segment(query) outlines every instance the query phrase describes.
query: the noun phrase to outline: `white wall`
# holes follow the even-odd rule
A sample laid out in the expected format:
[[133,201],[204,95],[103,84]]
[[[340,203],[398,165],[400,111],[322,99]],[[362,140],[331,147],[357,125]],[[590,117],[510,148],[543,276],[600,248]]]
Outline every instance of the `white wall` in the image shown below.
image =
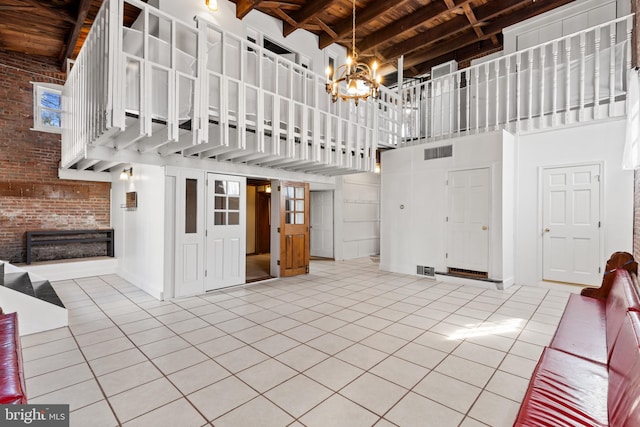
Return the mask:
[[336,190],[334,194],[334,238],[335,246],[334,251],[336,260],[346,260],[378,254],[380,249],[380,175],[372,173],[360,173],[362,174],[347,175],[337,179]]
[[[203,0],[160,0],[160,10],[172,15],[187,23],[192,23],[195,27],[194,16],[198,15],[235,34],[244,38],[247,34],[247,30],[261,33],[278,44],[311,59],[311,69],[317,73],[324,74],[328,59],[323,51],[318,48],[318,36],[304,30],[297,30],[286,38],[283,38],[282,21],[253,9],[241,22],[236,17],[236,5],[226,0],[218,0],[219,11],[215,12],[209,12]],[[345,48],[334,44],[328,48],[333,52],[340,52],[339,59],[345,58]]]
[[616,251],[632,251],[633,225],[633,171],[623,171],[621,167],[625,133],[625,119],[603,122],[551,131],[520,135],[517,140],[518,160],[517,206],[516,265],[516,284],[537,284],[542,278],[542,274],[541,169],[550,166],[566,166],[590,163],[598,163],[603,165],[601,181],[602,189],[602,252],[600,258],[602,268],[610,255]]
[[[111,212],[112,224],[115,231],[115,255],[118,260],[118,274],[140,288],[159,299],[163,298],[164,272],[162,267],[164,263],[164,214],[165,210],[164,199],[165,194],[164,185],[164,168],[156,166],[133,164],[133,176],[127,181],[119,181],[119,172],[113,174],[112,191],[112,207]],[[125,203],[125,193],[130,191],[137,191],[138,205],[137,209],[129,210],[122,207]]]
[[[415,274],[417,265],[433,267],[438,271],[446,271],[446,258],[447,176],[449,171],[489,167],[491,184],[489,278],[503,281],[506,287],[513,283],[513,227],[514,207],[513,199],[514,137],[506,132],[501,131],[458,138],[442,142],[425,144],[384,152],[381,158],[382,186],[380,269],[407,274]],[[453,144],[453,157],[424,161],[424,148]]]

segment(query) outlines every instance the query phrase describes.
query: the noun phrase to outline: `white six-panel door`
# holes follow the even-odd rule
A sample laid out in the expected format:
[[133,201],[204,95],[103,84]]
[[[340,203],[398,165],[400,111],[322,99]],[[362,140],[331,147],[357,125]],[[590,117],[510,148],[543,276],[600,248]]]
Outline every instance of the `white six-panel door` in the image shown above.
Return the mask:
[[312,191],[310,194],[311,211],[310,212],[310,222],[311,226],[310,233],[310,255],[318,257],[329,258],[334,258],[334,225],[333,216],[334,214],[333,191]]
[[488,272],[489,252],[489,233],[488,229],[490,214],[490,176],[488,168],[453,171],[448,173],[448,188],[447,267],[480,272]]
[[245,283],[246,275],[246,177],[221,175],[209,173],[207,178],[206,249],[206,260],[205,291]]
[[579,166],[543,169],[543,186],[543,279],[582,284],[597,284],[600,280],[599,263],[600,257],[600,165],[584,165]]

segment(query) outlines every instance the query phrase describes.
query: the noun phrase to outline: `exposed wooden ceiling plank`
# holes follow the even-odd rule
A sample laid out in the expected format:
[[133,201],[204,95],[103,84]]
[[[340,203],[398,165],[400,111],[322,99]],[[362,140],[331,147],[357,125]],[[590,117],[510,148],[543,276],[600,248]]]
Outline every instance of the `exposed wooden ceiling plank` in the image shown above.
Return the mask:
[[66,67],[66,61],[74,51],[77,42],[82,28],[85,22],[89,10],[93,0],[81,0],[78,10],[77,18],[75,24],[71,30],[67,39],[65,47],[61,51],[59,57],[61,64],[61,71],[65,71]]
[[337,37],[337,35],[333,29],[322,21],[320,18],[316,17],[315,20],[323,31],[333,38]]
[[[557,0],[553,1],[537,0],[536,5],[521,9],[513,13],[504,16],[488,25],[482,28],[485,35],[484,39],[489,39],[490,37],[501,33],[503,28],[532,17],[551,9],[555,7],[560,3],[568,3],[574,0]],[[413,66],[429,61],[442,55],[449,49],[448,46],[466,46],[477,40],[476,36],[467,32],[457,37],[450,40],[446,43],[433,44],[426,46],[424,53],[418,52],[415,54],[405,56],[404,61],[406,67]]]
[[[381,51],[379,53],[382,58],[390,59],[409,54],[415,50],[427,48],[449,38],[454,35],[472,27],[466,17],[460,16],[444,23],[404,41]],[[520,9],[517,18],[522,21],[523,14],[533,16],[561,5],[569,3],[574,0],[537,0],[536,4],[531,4],[531,0],[493,0],[485,5],[475,9],[475,14],[477,21],[482,22],[491,20],[501,15],[511,16],[511,14],[516,13]],[[504,27],[520,22],[514,19],[509,19],[509,24],[502,26]],[[483,32],[487,34],[486,28],[483,28]]]
[[288,22],[283,25],[283,35],[286,37],[294,31],[302,26],[314,18],[332,4],[336,0],[315,0],[307,2],[297,13],[290,17],[297,23],[291,26]]
[[259,0],[237,0],[236,3],[236,16],[238,19],[242,19],[252,10],[256,8],[260,5],[261,1]]
[[260,3],[260,7],[264,9],[274,9],[278,8],[284,10],[298,10],[302,7],[298,4],[288,3],[284,2],[274,1],[263,1]]
[[[361,52],[366,52],[371,50],[380,44],[388,41],[393,38],[422,25],[429,21],[449,13],[449,8],[442,2],[432,2],[427,5],[403,18],[400,19],[378,31],[367,35],[363,43],[358,46]],[[452,0],[457,7],[472,1],[473,0]]]
[[35,0],[21,0],[36,9],[41,14],[47,17],[57,21],[62,20],[73,25],[77,21],[65,11],[60,9],[55,9],[49,6],[48,6],[47,2]]
[[[399,7],[410,1],[411,0],[399,0],[390,5],[387,1],[378,1],[362,9],[357,10],[356,13],[357,20],[356,25],[361,26],[365,25],[391,9]],[[324,49],[331,44],[345,37],[351,33],[352,29],[352,17],[350,14],[349,16],[335,25],[333,27],[337,35],[334,37],[324,34],[320,35],[319,45],[320,49]]]
[[293,20],[288,14],[283,11],[279,9],[275,9],[274,11],[278,17],[284,21],[285,22],[290,24],[291,25],[296,25],[296,21]]

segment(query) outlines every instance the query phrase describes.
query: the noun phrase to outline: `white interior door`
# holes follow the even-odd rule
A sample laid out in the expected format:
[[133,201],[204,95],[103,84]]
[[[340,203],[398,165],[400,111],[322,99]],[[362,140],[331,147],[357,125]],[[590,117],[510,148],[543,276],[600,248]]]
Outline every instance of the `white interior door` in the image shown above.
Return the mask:
[[488,273],[489,233],[488,229],[490,216],[490,176],[488,168],[477,169],[448,172],[448,228],[447,267],[475,272]]
[[310,233],[310,254],[317,257],[330,258],[334,258],[334,214],[333,191],[312,191],[310,198],[310,222],[311,226]]
[[543,279],[582,284],[597,284],[600,280],[599,268],[600,264],[600,165],[584,165],[580,166],[543,169]]
[[242,177],[213,174],[209,173],[207,179],[207,206],[206,259],[205,291],[245,283],[246,247],[246,178]]

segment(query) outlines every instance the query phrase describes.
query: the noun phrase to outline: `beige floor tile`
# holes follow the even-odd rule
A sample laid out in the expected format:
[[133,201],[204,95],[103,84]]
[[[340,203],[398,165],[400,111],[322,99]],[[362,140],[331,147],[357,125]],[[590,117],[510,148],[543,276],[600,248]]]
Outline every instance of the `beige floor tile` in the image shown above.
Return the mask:
[[230,373],[211,359],[201,363],[179,371],[168,376],[171,382],[184,394],[189,394],[213,384],[231,375]]
[[252,344],[252,348],[253,347],[273,357],[300,345],[298,341],[283,335],[278,334],[259,341]]
[[331,333],[326,334],[305,343],[310,346],[328,354],[333,355],[343,350],[353,344],[353,341],[351,341]]
[[134,347],[134,345],[128,338],[119,338],[84,347],[81,350],[88,361],[126,350]]
[[365,370],[368,370],[388,356],[388,354],[357,343],[336,354],[335,357]]
[[285,317],[280,317],[275,319],[274,319],[263,324],[264,326],[277,332],[282,332],[296,327],[302,324],[302,323],[296,320]]
[[119,328],[114,326],[89,333],[75,336],[78,344],[83,347],[118,338],[125,337],[123,333]]
[[544,351],[544,347],[516,340],[510,350],[510,354],[536,361],[538,361]]
[[239,378],[252,387],[262,393],[266,391],[296,375],[296,371],[281,363],[275,359],[267,359],[267,360],[245,370],[237,374]]
[[202,328],[180,334],[181,337],[193,345],[200,344],[226,335],[226,333],[218,329],[213,326],[207,326]]
[[295,417],[299,417],[324,400],[333,394],[334,392],[301,374],[294,377],[267,392],[265,396],[279,406]]
[[231,372],[235,373],[255,365],[270,357],[250,346],[245,346],[222,355],[215,358],[215,361]]
[[466,413],[470,408],[482,390],[481,388],[472,385],[455,379],[432,370],[419,384],[414,387],[412,391],[432,400],[462,413]]
[[[512,426],[519,410],[520,405],[512,400],[504,398],[487,391],[483,391],[479,398],[469,412],[468,416],[485,423],[493,427],[508,427]],[[495,409],[500,407],[500,411]]]
[[36,345],[25,348],[22,348],[22,353],[23,361],[27,362],[38,359],[52,356],[60,353],[64,353],[78,348],[78,347],[75,341],[71,336],[67,338],[65,338]]
[[306,427],[326,427],[330,426],[335,427],[357,427],[372,426],[380,417],[349,400],[337,394],[335,394],[299,419]]
[[107,396],[111,396],[152,381],[162,377],[162,373],[151,363],[146,361],[141,363],[98,377],[99,382]]
[[294,420],[291,416],[263,397],[259,396],[238,408],[215,420],[214,425],[222,427],[252,427],[256,426],[267,427],[273,427],[286,426]]
[[381,416],[385,413],[409,391],[406,389],[372,374],[365,373],[341,390],[340,394]]
[[128,390],[109,398],[111,404],[120,421],[123,423],[155,409],[163,406],[177,399],[181,396],[178,390],[165,378],[160,378],[153,381]]
[[140,363],[147,360],[146,356],[136,348],[132,348],[118,353],[116,353],[89,361],[91,368],[96,376],[103,375],[118,370]]
[[187,348],[152,359],[152,362],[166,375],[170,374],[177,371],[202,362],[208,359],[206,355],[194,347],[187,347]]
[[100,401],[104,398],[94,378],[86,381],[45,394],[35,398],[29,398],[28,404],[68,404],[70,412],[81,408]]
[[111,409],[106,401],[103,400],[82,408],[76,411],[70,413],[70,427],[85,427],[89,426],[96,427],[114,427],[119,425]]
[[167,339],[168,338],[175,337],[176,335],[172,330],[165,326],[162,326],[157,328],[149,329],[136,333],[130,334],[129,337],[138,347],[151,343]]
[[386,353],[390,354],[396,351],[406,345],[408,341],[403,339],[391,336],[380,332],[376,332],[370,336],[360,341],[360,343]]
[[453,410],[421,396],[417,394],[410,392],[385,415],[385,418],[399,426],[420,426],[431,425],[440,427],[457,426],[463,420],[463,414],[457,412]]
[[521,377],[526,379],[530,379],[537,362],[533,360],[510,354],[508,354],[498,369]]
[[530,380],[521,377],[498,370],[494,374],[485,389],[503,397],[513,400],[520,403],[526,392]]
[[413,343],[408,343],[407,345],[394,353],[394,356],[401,358],[429,369],[432,369],[445,358],[447,354],[438,350]]
[[189,319],[168,324],[168,326],[175,334],[182,335],[188,332],[194,331],[202,328],[211,326],[206,322],[198,317],[194,317]]
[[257,325],[234,333],[233,334],[234,337],[241,340],[246,343],[250,344],[263,339],[273,336],[276,332],[261,325]]
[[303,373],[321,384],[335,391],[337,391],[342,388],[364,372],[363,370],[340,360],[332,357],[316,365]]
[[85,363],[85,359],[79,349],[74,349],[72,350],[55,354],[55,355],[24,362],[23,366],[24,370],[25,378],[28,378],[54,371],[81,363]]
[[435,369],[437,371],[444,374],[479,387],[484,387],[489,380],[494,371],[495,370],[487,366],[464,359],[456,356],[450,355],[443,360]]
[[327,331],[305,324],[303,324],[283,332],[283,334],[302,343],[304,343],[325,334]]
[[68,327],[64,327],[43,332],[22,336],[20,338],[22,348],[25,349],[30,347],[55,341],[62,339],[69,338],[72,336],[70,331]]
[[235,377],[229,377],[187,396],[188,398],[195,406],[210,421],[230,411],[252,399],[258,395],[254,390]]
[[506,353],[498,350],[493,349],[469,342],[464,342],[458,346],[451,354],[473,361],[495,368],[498,367],[506,355]]
[[409,389],[416,385],[429,371],[429,369],[401,359],[394,356],[390,356],[372,368],[370,372],[396,384],[397,384]]
[[174,427],[178,426],[183,427],[200,427],[207,423],[204,418],[190,403],[187,399],[182,398],[138,417],[124,424],[125,427]]
[[330,357],[326,354],[317,350],[302,344],[276,356],[279,361],[296,370],[301,372],[322,361]]
[[157,328],[163,326],[161,322],[160,322],[154,318],[148,318],[135,322],[133,322],[122,325],[120,325],[120,329],[127,334],[130,335],[147,330]]
[[480,421],[475,420],[472,418],[467,416],[460,425],[459,427],[486,427],[489,425],[480,422]]
[[26,379],[26,388],[31,399],[76,384],[89,380],[94,378],[86,362],[68,367],[41,375]]

